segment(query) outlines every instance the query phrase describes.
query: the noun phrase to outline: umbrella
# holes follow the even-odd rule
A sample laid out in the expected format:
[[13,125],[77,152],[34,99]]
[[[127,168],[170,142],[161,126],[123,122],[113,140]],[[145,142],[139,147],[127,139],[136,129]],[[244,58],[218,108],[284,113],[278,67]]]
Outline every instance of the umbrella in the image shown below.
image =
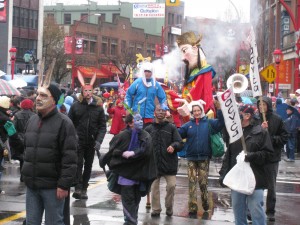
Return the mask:
[[12,85],[6,81],[2,79],[0,79],[0,95],[10,96],[13,95],[21,95],[19,91]]
[[[118,89],[119,85],[118,82],[109,82],[101,84],[100,83],[100,87],[105,88],[111,88]],[[123,84],[122,82],[121,84]]]
[[14,86],[16,88],[21,88],[27,86],[27,82],[22,79],[18,78],[16,78],[16,79],[8,81],[8,82]]
[[240,97],[242,98],[242,102],[245,104],[250,104],[251,105],[256,104],[257,100],[256,98],[250,97]]

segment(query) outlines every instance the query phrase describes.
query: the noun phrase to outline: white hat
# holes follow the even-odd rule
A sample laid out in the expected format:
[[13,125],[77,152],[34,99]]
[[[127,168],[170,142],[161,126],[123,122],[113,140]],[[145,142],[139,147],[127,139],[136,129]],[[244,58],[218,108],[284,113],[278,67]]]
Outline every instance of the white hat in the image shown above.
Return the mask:
[[200,118],[203,118],[205,115],[204,109],[203,105],[206,105],[206,101],[205,103],[204,101],[200,99],[200,100],[190,102],[188,106],[191,113],[192,113],[192,110],[193,106],[198,106],[200,107],[202,112]]
[[153,72],[153,67],[152,63],[148,62],[144,62],[142,65],[143,71],[147,70]]
[[294,92],[300,95],[300,89],[298,89]]
[[0,107],[7,109],[9,109],[10,105],[10,98],[6,96],[0,96]]

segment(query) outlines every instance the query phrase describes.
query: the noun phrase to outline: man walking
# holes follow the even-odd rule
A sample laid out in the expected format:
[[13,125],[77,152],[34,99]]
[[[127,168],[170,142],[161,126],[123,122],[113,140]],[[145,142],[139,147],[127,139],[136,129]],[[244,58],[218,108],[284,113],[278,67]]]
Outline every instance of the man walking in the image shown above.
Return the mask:
[[77,151],[76,134],[75,129],[70,119],[66,116],[58,112],[56,105],[59,99],[61,92],[53,83],[48,86],[46,85],[39,86],[37,93],[36,104],[37,115],[32,115],[29,120],[27,126],[24,139],[25,148],[24,159],[24,164],[22,170],[23,179],[27,187],[26,196],[26,223],[32,225],[39,225],[42,223],[43,213],[45,210],[45,224],[50,224],[63,225],[63,211],[66,197],[68,196],[68,191],[74,180],[75,176],[74,172],[77,168]]
[[[284,125],[284,123],[280,116],[273,112],[272,103],[271,99],[263,95],[262,101],[258,100],[257,105],[259,112],[260,118],[259,122],[264,129],[267,129],[271,138],[273,149],[274,147],[274,152],[269,160],[267,165],[265,167],[266,172],[268,181],[268,191],[266,201],[266,213],[269,221],[275,221],[275,216],[276,194],[276,181],[278,172],[279,162],[281,159],[281,153],[284,146],[287,142],[288,138],[288,133]],[[263,118],[262,113],[265,113],[266,117],[266,122],[261,119]]]
[[153,183],[151,188],[152,210],[151,216],[154,217],[160,216],[160,212],[162,211],[160,201],[160,181],[161,177],[164,177],[167,183],[166,190],[165,204],[167,216],[173,216],[173,207],[175,190],[176,182],[176,177],[178,165],[178,161],[177,152],[181,150],[183,146],[182,139],[175,125],[169,122],[165,119],[166,115],[166,110],[164,109],[158,104],[155,109],[155,122],[146,127],[145,130],[151,135],[152,139],[152,143],[156,158],[157,164],[158,173],[158,177]]
[[75,191],[72,196],[76,199],[88,199],[87,193],[88,183],[91,175],[92,167],[93,162],[96,149],[99,150],[102,142],[106,133],[106,123],[104,111],[102,107],[97,104],[97,100],[93,96],[93,84],[96,78],[96,76],[93,77],[89,85],[85,85],[82,75],[78,73],[78,77],[81,83],[82,87],[82,91],[79,97],[79,101],[75,102],[71,107],[68,115],[73,122],[77,132],[78,138],[78,156],[77,179],[77,183],[75,187]]

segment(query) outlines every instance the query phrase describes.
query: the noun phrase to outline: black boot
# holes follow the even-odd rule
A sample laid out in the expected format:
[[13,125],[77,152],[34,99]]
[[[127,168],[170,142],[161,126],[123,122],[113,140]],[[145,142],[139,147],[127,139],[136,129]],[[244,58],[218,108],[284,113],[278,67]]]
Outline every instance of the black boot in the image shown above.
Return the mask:
[[81,199],[82,197],[82,193],[81,189],[79,189],[75,188],[75,192],[73,193],[72,197],[76,199]]
[[88,199],[87,193],[87,189],[83,189],[81,193],[81,199]]

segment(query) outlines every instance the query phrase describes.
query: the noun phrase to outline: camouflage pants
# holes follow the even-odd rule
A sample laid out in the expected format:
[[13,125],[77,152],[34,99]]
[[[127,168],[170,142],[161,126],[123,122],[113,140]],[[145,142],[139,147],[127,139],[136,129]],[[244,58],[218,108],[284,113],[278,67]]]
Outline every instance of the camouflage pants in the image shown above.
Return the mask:
[[209,161],[210,160],[202,160],[198,161],[188,161],[188,168],[189,190],[189,197],[188,204],[189,212],[196,212],[198,211],[197,198],[197,181],[198,181],[201,193],[201,197],[202,203],[203,208],[208,208],[208,193],[207,189],[208,183]]

